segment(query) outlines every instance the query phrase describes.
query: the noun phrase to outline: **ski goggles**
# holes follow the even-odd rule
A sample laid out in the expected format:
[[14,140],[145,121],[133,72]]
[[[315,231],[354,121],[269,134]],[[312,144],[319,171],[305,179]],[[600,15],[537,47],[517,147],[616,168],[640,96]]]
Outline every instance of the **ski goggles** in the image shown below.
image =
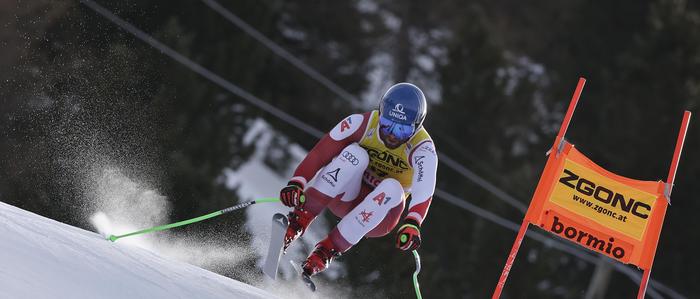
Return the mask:
[[415,125],[411,124],[403,124],[396,122],[384,117],[385,116],[380,116],[379,121],[379,130],[385,135],[392,135],[396,138],[404,142],[411,138],[414,134],[416,130]]

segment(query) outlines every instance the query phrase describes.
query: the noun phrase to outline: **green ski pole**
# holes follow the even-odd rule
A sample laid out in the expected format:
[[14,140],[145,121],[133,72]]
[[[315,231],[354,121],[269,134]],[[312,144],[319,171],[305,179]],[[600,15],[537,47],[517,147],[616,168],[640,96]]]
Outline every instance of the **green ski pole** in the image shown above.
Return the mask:
[[421,266],[420,257],[417,251],[413,249],[412,253],[413,253],[416,265],[416,269],[413,274],[413,283],[416,294],[417,299],[422,299],[420,288],[418,280],[418,275],[421,269]]
[[178,222],[154,227],[133,232],[121,235],[109,235],[106,239],[114,242],[121,238],[153,232],[165,230],[194,223],[215,217],[237,210],[244,208],[257,203],[273,202],[277,202],[280,200],[277,198],[263,198],[254,200],[241,203],[237,205],[224,209],[191,219],[185,220]]

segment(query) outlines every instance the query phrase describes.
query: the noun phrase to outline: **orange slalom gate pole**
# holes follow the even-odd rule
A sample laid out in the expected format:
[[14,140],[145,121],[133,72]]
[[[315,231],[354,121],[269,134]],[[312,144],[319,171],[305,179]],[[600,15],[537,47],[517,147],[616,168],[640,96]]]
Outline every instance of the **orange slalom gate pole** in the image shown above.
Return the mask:
[[567,130],[572,118],[574,111],[576,107],[586,81],[586,78],[580,77],[575,90],[564,118],[559,131],[557,137],[562,138],[565,136]]
[[499,281],[493,294],[492,299],[500,298],[502,291],[518,252],[521,245],[529,224],[528,220],[524,219],[519,230],[518,234],[507,259],[506,264],[499,279]]
[[[668,196],[670,197],[674,182],[677,169],[684,144],[685,139],[691,115],[691,112],[685,110],[681,126],[675,147],[674,153],[667,178],[667,182],[669,186]],[[645,296],[648,284],[650,277],[651,269],[653,261],[650,266],[646,269],[644,269],[638,293],[638,299],[643,299]]]
[[672,190],[674,183],[676,173],[684,144],[684,142],[689,124],[691,113],[690,111],[685,111],[675,148],[674,154],[666,182],[670,184],[669,197]]
[[[520,247],[529,225],[529,220],[525,217],[522,223],[515,241],[512,247],[495,290],[492,296],[492,299],[500,298],[503,289]],[[577,86],[572,96],[571,100],[554,144],[552,148],[554,151],[558,150],[559,145],[564,139],[565,134],[571,121],[574,112],[586,81],[586,78],[580,77],[578,81]]]

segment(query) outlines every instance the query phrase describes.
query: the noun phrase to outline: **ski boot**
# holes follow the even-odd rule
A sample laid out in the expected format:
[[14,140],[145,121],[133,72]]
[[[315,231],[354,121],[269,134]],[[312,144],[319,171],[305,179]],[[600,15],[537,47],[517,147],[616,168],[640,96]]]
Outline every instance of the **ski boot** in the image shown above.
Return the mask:
[[285,234],[284,241],[283,252],[286,253],[286,250],[292,242],[301,236],[305,231],[308,226],[313,220],[315,216],[309,212],[299,208],[296,208],[288,214],[288,219],[289,223]]
[[318,243],[313,251],[302,265],[302,276],[308,279],[309,277],[314,275],[325,270],[329,265],[333,259],[341,255],[339,251],[335,249],[332,243],[328,237],[322,241]]

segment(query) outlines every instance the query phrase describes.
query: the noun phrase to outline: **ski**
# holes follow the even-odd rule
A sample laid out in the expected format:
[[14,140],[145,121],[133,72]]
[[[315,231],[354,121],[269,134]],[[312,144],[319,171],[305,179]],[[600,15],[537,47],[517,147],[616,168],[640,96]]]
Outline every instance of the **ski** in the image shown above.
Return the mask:
[[309,276],[304,273],[302,273],[301,276],[304,283],[309,287],[312,292],[314,292],[316,291],[316,287],[314,282],[311,280]]
[[273,215],[271,229],[270,240],[267,257],[262,272],[274,280],[276,280],[280,259],[283,253],[284,237],[288,224],[288,220],[286,216],[280,213],[278,213]]
[[316,292],[316,287],[314,282],[313,282],[309,276],[304,273],[303,272],[294,261],[290,260],[290,262],[296,273],[300,273],[301,275],[302,280],[305,284],[312,292]]

